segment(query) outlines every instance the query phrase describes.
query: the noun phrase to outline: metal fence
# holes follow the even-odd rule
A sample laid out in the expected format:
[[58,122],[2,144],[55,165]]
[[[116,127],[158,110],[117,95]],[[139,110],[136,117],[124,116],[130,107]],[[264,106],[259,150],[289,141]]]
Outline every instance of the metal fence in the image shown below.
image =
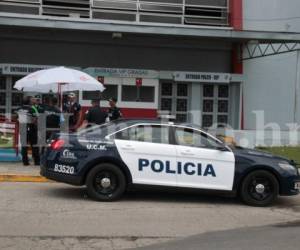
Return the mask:
[[229,0],[0,0],[0,12],[54,16],[95,19],[100,20],[107,20],[121,22],[148,23],[182,25],[217,26],[228,26],[229,7]]

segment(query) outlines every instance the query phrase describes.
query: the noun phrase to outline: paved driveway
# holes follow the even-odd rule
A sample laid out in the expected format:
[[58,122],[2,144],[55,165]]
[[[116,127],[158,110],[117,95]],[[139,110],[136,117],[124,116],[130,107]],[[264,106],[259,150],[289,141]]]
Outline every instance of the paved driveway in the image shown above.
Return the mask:
[[37,249],[44,247],[59,249],[69,247],[81,249],[118,249],[149,245],[154,243],[167,241],[208,232],[255,226],[259,226],[300,219],[300,197],[292,197],[280,198],[274,207],[264,208],[249,207],[242,204],[236,199],[187,193],[168,193],[148,191],[142,192],[129,192],[122,201],[108,203],[91,201],[86,195],[85,189],[56,183],[0,183],[0,249],[15,249],[26,245],[30,248]]

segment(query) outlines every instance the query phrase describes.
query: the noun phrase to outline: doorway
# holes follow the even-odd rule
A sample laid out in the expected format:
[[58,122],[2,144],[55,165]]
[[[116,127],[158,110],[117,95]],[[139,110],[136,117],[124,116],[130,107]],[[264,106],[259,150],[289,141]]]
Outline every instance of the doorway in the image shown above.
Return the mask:
[[162,81],[160,84],[160,110],[163,111],[169,111],[169,114],[175,116],[177,122],[187,122],[188,118],[189,102],[189,85],[188,83],[184,83],[168,81]]
[[229,122],[229,100],[230,96],[229,85],[207,84],[203,84],[203,88],[202,105],[203,109],[202,110],[202,127],[207,128],[213,126],[221,127],[225,127]]

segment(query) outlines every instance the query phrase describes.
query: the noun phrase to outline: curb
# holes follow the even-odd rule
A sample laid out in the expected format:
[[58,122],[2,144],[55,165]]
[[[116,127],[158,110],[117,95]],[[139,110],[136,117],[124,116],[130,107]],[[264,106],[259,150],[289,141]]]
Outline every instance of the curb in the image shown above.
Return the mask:
[[0,174],[0,182],[29,182],[46,183],[50,183],[55,182],[44,177],[36,175],[29,175],[11,174]]

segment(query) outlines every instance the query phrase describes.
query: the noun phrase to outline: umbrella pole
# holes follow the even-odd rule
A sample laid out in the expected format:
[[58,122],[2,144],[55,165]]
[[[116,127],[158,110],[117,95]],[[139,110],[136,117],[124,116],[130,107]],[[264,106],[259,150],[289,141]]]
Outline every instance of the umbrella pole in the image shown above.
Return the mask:
[[63,98],[61,86],[62,86],[61,83],[58,83],[58,91],[60,102],[60,107],[62,113],[63,111]]

